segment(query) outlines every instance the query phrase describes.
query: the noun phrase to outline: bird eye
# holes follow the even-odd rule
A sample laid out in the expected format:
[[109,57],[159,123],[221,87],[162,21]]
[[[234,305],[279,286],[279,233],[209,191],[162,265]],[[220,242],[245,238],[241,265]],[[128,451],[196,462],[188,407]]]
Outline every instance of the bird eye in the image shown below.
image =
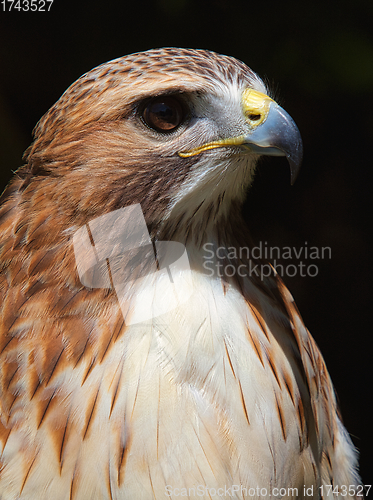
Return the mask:
[[159,132],[172,132],[180,125],[183,120],[183,109],[179,100],[171,96],[160,96],[150,101],[145,108],[142,114],[142,116],[146,124],[151,128]]

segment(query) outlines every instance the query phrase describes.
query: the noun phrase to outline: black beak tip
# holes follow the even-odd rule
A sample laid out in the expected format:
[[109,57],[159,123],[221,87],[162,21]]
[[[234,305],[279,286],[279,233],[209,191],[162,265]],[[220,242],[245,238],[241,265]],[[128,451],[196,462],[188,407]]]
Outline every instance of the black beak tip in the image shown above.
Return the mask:
[[301,142],[300,141],[294,151],[289,155],[287,155],[287,158],[290,166],[291,180],[291,184],[292,186],[295,182],[298,176],[302,162],[303,154],[303,147]]

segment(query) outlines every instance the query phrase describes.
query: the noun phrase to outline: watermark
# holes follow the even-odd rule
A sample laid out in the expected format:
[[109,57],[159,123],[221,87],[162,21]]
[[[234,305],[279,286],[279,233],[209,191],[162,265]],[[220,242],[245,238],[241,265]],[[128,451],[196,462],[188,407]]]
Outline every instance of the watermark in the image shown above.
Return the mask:
[[[73,236],[73,244],[78,275],[82,284],[89,288],[110,288],[115,290],[121,309],[127,325],[137,324],[162,315],[171,311],[187,301],[193,295],[193,279],[186,248],[182,243],[170,241],[152,242],[140,204],[136,204],[110,212],[92,220],[76,231]],[[331,258],[331,248],[308,246],[307,241],[301,248],[289,247],[271,247],[265,242],[253,247],[228,247],[218,246],[208,242],[203,245],[201,258],[204,272],[211,277],[229,278],[236,276],[243,278],[258,277],[262,280],[276,273],[282,276],[315,277],[319,272],[317,260]],[[272,259],[272,265],[265,262]]]
[[281,498],[285,496],[292,497],[298,497],[298,488],[274,488],[270,491],[266,488],[257,486],[256,488],[252,487],[247,488],[242,485],[234,485],[214,488],[204,485],[199,485],[195,487],[184,488],[176,488],[170,485],[166,485],[165,490],[165,495],[169,497],[209,497],[233,497],[237,494],[253,497],[264,497],[271,496]]
[[[257,277],[263,279],[276,273],[283,277],[293,277],[297,276],[304,277],[314,277],[318,275],[319,271],[319,267],[317,261],[325,259],[331,259],[331,247],[323,247],[309,246],[306,241],[302,247],[288,247],[268,246],[267,242],[260,242],[259,245],[252,247],[231,247],[217,246],[212,243],[205,243],[203,246],[203,267],[207,275],[229,278],[237,275],[242,278]],[[292,261],[291,263],[285,261]]]
[[170,498],[183,497],[207,497],[211,498],[216,497],[234,497],[239,494],[242,497],[254,497],[258,498],[271,497],[279,499],[286,497],[289,498],[298,498],[300,493],[302,497],[314,497],[319,488],[319,496],[324,498],[343,497],[347,496],[354,497],[364,497],[364,492],[367,497],[372,485],[322,485],[318,488],[313,486],[304,486],[300,490],[296,487],[275,487],[269,490],[265,487],[245,487],[242,485],[233,485],[213,488],[205,485],[198,485],[194,487],[185,487],[177,488],[170,485],[165,485],[165,495]]
[[2,11],[7,12],[13,11],[24,12],[45,12],[50,11],[54,0],[1,0]]
[[[185,246],[177,242],[163,241],[152,243],[141,207],[138,204],[116,210],[92,220],[87,224],[76,231],[73,236],[73,243],[77,270],[81,283],[88,288],[111,288],[115,290],[121,309],[127,325],[132,325],[157,317],[174,309],[189,299],[193,291],[190,266]],[[134,296],[137,301],[131,301]]]

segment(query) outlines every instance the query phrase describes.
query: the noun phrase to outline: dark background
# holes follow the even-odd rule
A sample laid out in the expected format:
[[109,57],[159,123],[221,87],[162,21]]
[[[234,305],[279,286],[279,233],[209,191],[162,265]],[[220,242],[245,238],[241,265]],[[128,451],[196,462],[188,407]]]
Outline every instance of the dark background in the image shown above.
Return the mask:
[[49,12],[5,12],[0,9],[0,180],[2,188],[22,162],[22,153],[31,141],[31,131],[38,120],[75,79],[98,64],[129,53],[162,46],[177,46],[209,49],[240,58],[270,83],[279,101],[295,120],[303,136],[305,153],[302,170],[296,184],[290,187],[288,166],[284,159],[266,159],[261,166],[245,207],[246,216],[256,241],[279,247],[294,246],[299,250],[303,245],[331,248],[331,259],[303,262],[318,265],[319,273],[314,277],[284,278],[295,298],[306,323],[322,350],[337,391],[345,424],[361,454],[361,474],[365,484],[373,482],[372,441],[372,379],[371,372],[372,326],[372,276],[368,236],[372,227],[371,202],[373,123],[373,2],[360,0],[348,1],[281,2],[230,0],[163,0],[126,2],[102,1],[78,2],[55,0]]

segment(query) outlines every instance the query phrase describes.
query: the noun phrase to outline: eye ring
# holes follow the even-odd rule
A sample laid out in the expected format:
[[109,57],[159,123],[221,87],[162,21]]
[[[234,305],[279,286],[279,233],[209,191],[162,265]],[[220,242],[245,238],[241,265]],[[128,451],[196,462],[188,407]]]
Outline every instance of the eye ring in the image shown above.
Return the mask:
[[177,97],[168,95],[169,96],[159,96],[154,98],[147,102],[142,112],[142,119],[149,128],[161,133],[170,133],[176,130],[184,120],[185,116],[183,107],[180,101]]

